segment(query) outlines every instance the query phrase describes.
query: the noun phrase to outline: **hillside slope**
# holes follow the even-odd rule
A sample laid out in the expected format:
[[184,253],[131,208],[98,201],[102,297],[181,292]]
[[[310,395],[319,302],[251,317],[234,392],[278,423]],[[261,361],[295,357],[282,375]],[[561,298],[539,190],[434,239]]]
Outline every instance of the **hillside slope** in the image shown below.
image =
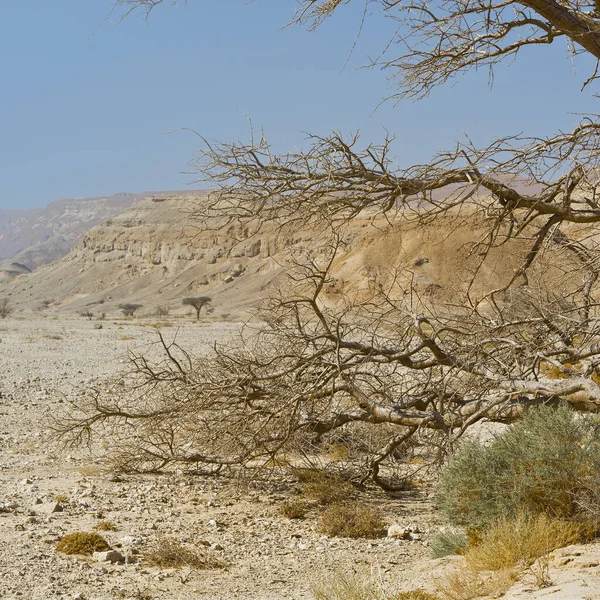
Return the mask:
[[176,194],[180,195],[188,192],[146,192],[138,194],[121,193],[108,197],[83,198],[60,200],[51,203],[45,207],[26,210],[0,210],[0,275],[3,279],[26,272],[65,256],[72,247],[83,239],[84,235],[93,227],[106,220],[116,216],[146,197],[162,197]]
[[[40,308],[42,301],[59,311],[76,312],[87,309],[100,313],[117,311],[119,303],[130,302],[144,304],[144,312],[152,312],[159,304],[182,310],[181,299],[187,296],[209,295],[214,299],[215,315],[243,313],[259,299],[269,294],[282,277],[291,258],[307,251],[324,252],[329,241],[324,235],[310,231],[265,228],[254,234],[240,227],[218,232],[193,219],[194,208],[203,198],[198,196],[145,198],[120,214],[90,230],[64,258],[30,273],[24,270],[10,281],[0,282],[0,295],[8,295],[20,311]],[[423,293],[450,299],[466,284],[466,273],[473,270],[477,257],[470,254],[471,241],[480,237],[486,226],[485,218],[474,215],[468,228],[455,226],[451,215],[425,227],[386,222],[374,227],[371,219],[355,219],[345,233],[348,242],[334,264],[334,278],[326,290],[333,301],[342,290],[365,290],[374,285],[385,285],[400,268],[413,273],[413,285]],[[523,258],[522,248],[516,243],[492,252],[482,273],[483,282],[510,277]]]

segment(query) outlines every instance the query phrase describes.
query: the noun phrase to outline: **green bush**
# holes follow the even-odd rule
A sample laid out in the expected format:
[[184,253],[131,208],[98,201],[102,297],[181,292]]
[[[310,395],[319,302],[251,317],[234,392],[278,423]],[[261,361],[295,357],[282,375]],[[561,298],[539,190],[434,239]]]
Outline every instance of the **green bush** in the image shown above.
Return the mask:
[[487,529],[501,517],[512,518],[522,512],[537,514],[545,513],[557,518],[569,519],[582,517],[582,508],[578,500],[596,481],[600,481],[600,434],[595,426],[597,419],[575,413],[566,407],[562,406],[556,409],[544,407],[531,411],[510,429],[487,445],[477,441],[465,443],[442,474],[437,495],[437,504],[448,516],[453,523],[477,531]]
[[430,545],[432,558],[441,558],[447,556],[462,554],[466,549],[469,543],[467,536],[463,532],[455,531],[447,531],[436,534],[431,540]]

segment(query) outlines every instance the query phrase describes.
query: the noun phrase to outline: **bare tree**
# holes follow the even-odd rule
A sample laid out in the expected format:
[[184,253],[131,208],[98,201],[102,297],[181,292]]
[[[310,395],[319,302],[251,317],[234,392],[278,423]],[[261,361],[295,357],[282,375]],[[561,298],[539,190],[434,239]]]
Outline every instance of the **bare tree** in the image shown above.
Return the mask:
[[13,313],[14,309],[8,298],[4,297],[5,298],[0,298],[0,318],[5,319]]
[[182,300],[182,304],[191,306],[195,309],[196,313],[196,320],[199,321],[201,309],[206,305],[213,301],[211,297],[205,296],[198,297],[187,297]]
[[[236,344],[216,348],[208,358],[197,359],[161,338],[166,360],[154,365],[143,357],[133,357],[133,378],[112,397],[95,394],[59,427],[77,441],[101,429],[117,437],[136,469],[155,469],[178,463],[239,464],[375,426],[384,434],[360,464],[361,475],[389,488],[396,483],[381,473],[393,463],[396,450],[413,438],[446,449],[472,425],[482,420],[510,422],[532,404],[565,402],[582,411],[600,410],[599,249],[596,224],[600,222],[600,119],[587,116],[575,129],[546,137],[506,136],[481,149],[467,141],[421,165],[399,167],[391,156],[392,137],[361,149],[359,136],[337,133],[310,137],[307,150],[277,155],[263,136],[245,143],[208,143],[194,163],[200,177],[218,185],[197,216],[220,226],[242,224],[315,227],[324,223],[334,232],[328,257],[309,256],[292,271],[289,287],[262,308],[260,326],[247,329]],[[386,16],[398,20],[399,27],[376,62],[397,85],[395,99],[422,97],[466,71],[516,59],[531,46],[563,42],[573,57],[584,55],[596,62],[585,85],[595,83],[600,52],[600,7],[594,2],[459,0],[430,5],[426,0],[374,0]],[[468,230],[474,234],[465,248],[463,278],[453,296],[440,299],[417,289],[412,270],[400,267],[366,292],[344,291],[335,302],[327,291],[333,280],[336,258],[343,250],[343,226],[361,216],[419,227],[438,222],[452,232]],[[293,22],[315,27],[351,0],[301,0]],[[143,8],[147,16],[162,0],[118,0],[114,8],[128,13]],[[493,266],[515,255],[519,260],[517,269],[500,277]],[[130,433],[132,424],[138,433],[133,443]]]
[[138,309],[144,306],[140,304],[130,303],[126,303],[121,305],[120,303],[119,308],[122,312],[124,316],[128,317],[132,317]]

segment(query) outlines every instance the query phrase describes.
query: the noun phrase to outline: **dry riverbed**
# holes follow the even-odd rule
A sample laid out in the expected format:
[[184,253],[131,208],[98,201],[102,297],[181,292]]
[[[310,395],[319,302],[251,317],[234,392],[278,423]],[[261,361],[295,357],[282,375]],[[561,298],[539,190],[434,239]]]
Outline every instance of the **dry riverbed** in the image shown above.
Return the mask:
[[[82,450],[59,452],[48,431],[49,416],[59,414],[82,388],[96,386],[127,367],[127,351],[151,351],[157,335],[144,319],[103,321],[101,330],[94,327],[100,322],[76,318],[35,315],[31,319],[9,318],[0,322],[0,589],[0,598],[109,600],[115,598],[182,599],[193,598],[263,600],[311,598],[311,584],[336,572],[352,573],[374,569],[384,580],[397,582],[431,578],[416,565],[427,564],[429,535],[443,524],[427,498],[427,490],[417,490],[394,498],[375,492],[364,500],[379,505],[388,523],[414,524],[422,531],[417,540],[380,539],[366,540],[327,538],[317,533],[318,509],[312,510],[304,520],[289,520],[279,514],[280,502],[297,496],[298,486],[293,480],[255,481],[244,486],[222,477],[205,478],[187,475],[114,477],[101,471],[95,461]],[[218,570],[167,569],[148,566],[142,558],[145,550],[165,537],[193,546],[205,547],[228,566]],[[63,535],[76,531],[89,531],[102,520],[115,524],[116,531],[100,532],[128,561],[125,565],[57,553],[54,546]],[[177,334],[178,342],[198,353],[204,345],[232,336],[238,326],[232,323],[196,324],[179,319],[169,319],[179,326],[164,328],[166,336]]]

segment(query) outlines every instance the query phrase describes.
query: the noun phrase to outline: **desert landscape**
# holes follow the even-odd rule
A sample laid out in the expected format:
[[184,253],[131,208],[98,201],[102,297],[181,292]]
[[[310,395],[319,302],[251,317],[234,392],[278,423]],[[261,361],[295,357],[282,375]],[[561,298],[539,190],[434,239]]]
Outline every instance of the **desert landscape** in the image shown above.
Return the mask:
[[600,58],[600,0],[301,0],[204,2],[197,0],[34,0],[1,5],[0,278],[0,599],[18,600],[600,600],[600,118],[597,111]]
[[[263,600],[315,598],[314,591],[335,578],[371,579],[394,592],[422,589],[436,593],[436,586],[461,563],[459,557],[431,559],[431,538],[449,525],[433,504],[431,482],[424,482],[405,492],[388,495],[374,488],[360,492],[361,499],[380,510],[386,527],[397,525],[400,533],[382,531],[376,538],[359,540],[320,534],[318,527],[320,508],[316,500],[307,498],[307,515],[301,519],[288,519],[281,510],[286,502],[305,498],[297,478],[281,472],[247,480],[181,472],[165,475],[120,475],[111,473],[93,452],[60,449],[49,430],[53,419],[86,388],[101,388],[106,379],[127,368],[129,350],[151,352],[157,341],[151,320],[105,319],[101,331],[85,318],[47,315],[7,318],[0,323],[2,354],[0,457],[2,468],[0,482],[1,597],[9,599],[185,599],[189,598]],[[600,543],[556,550],[550,557],[551,588],[537,589],[534,574],[525,574],[504,597],[591,599],[600,587]],[[240,324],[210,321],[199,326],[186,317],[170,318],[164,335],[177,335],[182,344],[199,349],[232,335]],[[185,565],[167,568],[153,565],[145,557],[167,538],[190,548],[207,552],[224,567],[206,569]],[[69,556],[56,551],[57,542],[65,535],[76,531],[101,533],[118,555],[114,563],[101,556]],[[109,531],[98,530],[100,523],[110,524]]]
[[[444,599],[469,596],[446,588],[448,577],[465,569],[460,556],[434,559],[435,538],[451,526],[434,501],[436,480],[431,470],[419,471],[419,455],[412,458],[418,469],[405,488],[391,493],[372,485],[350,486],[334,478],[325,480],[325,491],[310,492],[301,472],[315,463],[325,473],[344,472],[346,463],[339,446],[325,446],[308,461],[299,455],[255,469],[210,474],[208,470],[183,465],[162,473],[127,473],[108,460],[110,439],[94,440],[91,446],[65,447],[54,428],[92,389],[106,395],[117,378],[132,371],[134,355],[159,360],[162,352],[158,334],[192,352],[197,362],[216,344],[226,345],[259,319],[255,306],[284,281],[291,257],[326,243],[326,239],[278,229],[241,239],[205,230],[183,239],[180,215],[198,199],[170,197],[160,201],[149,198],[89,231],[63,258],[26,275],[13,276],[1,285],[14,310],[0,322],[2,353],[0,535],[3,543],[1,595],[7,598],[138,598],[282,599],[293,598],[411,598],[416,589]],[[408,264],[418,275],[414,289],[434,290],[439,302],[456,294],[455,257],[464,253],[465,239],[440,235],[453,222],[451,217],[446,224],[415,228],[398,223],[375,232],[358,220],[343,254],[338,257],[326,301],[334,304],[341,293],[364,293],[366,274],[388,283],[391,252],[397,265]],[[504,591],[507,598],[531,597],[594,598],[589,592],[600,585],[600,545],[586,544],[545,554],[551,587],[537,586],[535,566],[519,572]],[[341,494],[377,510],[379,522],[363,539],[322,533],[322,515],[341,484]],[[112,551],[70,555],[60,552],[60,540],[75,532],[100,534]],[[178,545],[173,553],[192,552],[174,563],[155,564],[153,554],[170,542]],[[211,297],[197,323],[194,309],[182,303],[182,295],[201,293]],[[514,267],[505,261],[496,263],[495,274],[510,274]],[[132,318],[123,316],[123,305],[139,306]],[[504,431],[483,426],[478,436]],[[335,589],[340,581],[349,581],[349,589]],[[485,224],[475,219],[471,234]]]

